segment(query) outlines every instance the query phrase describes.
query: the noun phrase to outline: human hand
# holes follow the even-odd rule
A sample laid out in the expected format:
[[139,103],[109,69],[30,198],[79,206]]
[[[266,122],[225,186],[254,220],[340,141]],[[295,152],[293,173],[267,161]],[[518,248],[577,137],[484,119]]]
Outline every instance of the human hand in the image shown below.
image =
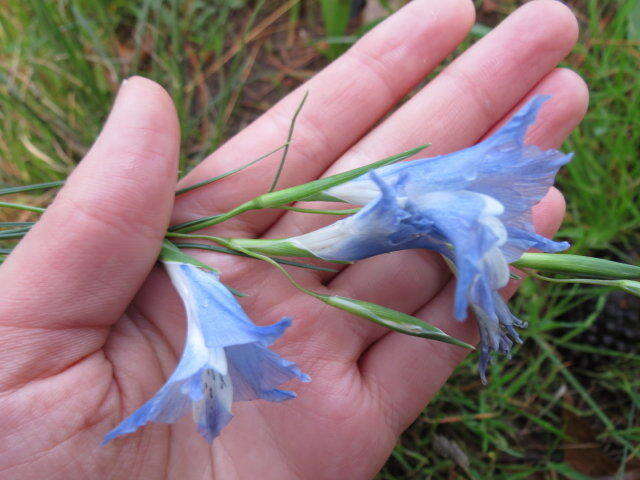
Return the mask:
[[[162,272],[153,268],[173,207],[179,138],[176,114],[168,96],[155,83],[137,77],[125,83],[103,132],[47,212],[0,268],[0,471],[3,478],[209,478],[369,478],[382,466],[401,431],[415,418],[465,354],[460,348],[394,333],[325,306],[293,290],[277,271],[256,261],[212,254],[199,257],[223,271],[223,281],[250,295],[240,301],[256,324],[269,324],[286,315],[295,321],[275,350],[311,375],[312,383],[292,385],[300,397],[285,403],[252,402],[234,404],[235,418],[211,446],[201,439],[188,418],[174,425],[151,425],[100,448],[103,435],[155,393],[173,369],[184,339],[184,309]],[[374,127],[381,117],[453,50],[473,24],[473,7],[468,0],[436,1],[416,0],[371,32],[350,51],[215,152],[180,183],[183,187],[226,171],[278,146],[303,90],[311,93],[299,118],[280,188],[372,161],[429,141],[429,156],[464,148],[479,140],[535,93],[552,94],[527,141],[543,148],[557,147],[582,117],[588,100],[585,85],[572,71],[554,69],[576,40],[576,20],[559,1],[539,0],[527,4],[463,55],[392,115]],[[371,301],[420,316],[463,341],[476,342],[475,323],[453,321],[453,280],[437,256],[425,251],[403,251],[362,261],[333,274],[296,270],[296,279],[312,288]],[[238,175],[178,198],[172,215],[175,223],[221,212],[268,189],[277,160],[273,157]],[[278,211],[247,213],[210,230],[231,237],[287,237],[320,227],[325,218]],[[563,198],[553,189],[536,209],[537,229],[548,236],[556,230],[563,213]]]

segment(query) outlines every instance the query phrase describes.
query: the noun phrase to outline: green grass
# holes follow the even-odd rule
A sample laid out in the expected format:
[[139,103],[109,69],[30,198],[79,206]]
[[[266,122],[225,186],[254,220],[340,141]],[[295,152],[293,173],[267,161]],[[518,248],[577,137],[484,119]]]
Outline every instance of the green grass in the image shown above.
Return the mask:
[[[235,105],[242,92],[247,65],[247,53],[242,40],[252,29],[266,2],[258,2],[248,11],[243,1],[190,2],[147,0],[136,1],[78,0],[68,2],[7,0],[0,15],[0,127],[3,132],[0,150],[5,181],[35,182],[64,177],[91,144],[107,115],[114,93],[123,79],[136,74],[141,74],[156,80],[168,89],[176,104],[181,122],[183,143],[183,166],[196,163],[227,137]],[[206,70],[230,48],[229,37],[239,46],[237,53],[212,73]]]
[[[175,99],[182,124],[182,167],[188,168],[305,78],[337,55],[367,27],[349,20],[348,2],[334,0],[292,2],[117,0],[69,0],[65,2],[6,0],[0,12],[0,181],[9,184],[43,182],[63,178],[88,149],[106,116],[120,80],[137,73],[159,80]],[[492,367],[490,385],[481,387],[475,371],[475,356],[466,361],[401,440],[378,478],[382,479],[521,479],[571,479],[594,478],[587,470],[596,463],[617,479],[640,465],[640,407],[640,349],[627,353],[586,340],[608,317],[608,291],[601,289],[545,284],[528,280],[512,305],[531,325],[524,333],[525,344],[515,349],[513,361],[498,360]],[[574,253],[595,254],[638,264],[637,252],[640,245],[640,161],[640,4],[634,0],[587,0],[573,2],[582,26],[581,40],[566,64],[581,73],[591,87],[590,113],[564,146],[577,154],[558,180],[568,200],[567,218],[559,235],[572,241]],[[486,31],[522,2],[493,0],[494,11],[481,13],[474,38]],[[16,196],[8,201],[43,204],[51,198],[45,194],[35,197]],[[29,212],[0,220],[25,221],[34,217]],[[451,454],[448,442],[454,442],[462,453]],[[592,359],[600,357],[587,368],[580,366],[583,359]],[[591,428],[577,428],[583,419]],[[476,1],[477,7],[490,6],[488,2]],[[640,329],[638,318],[629,327]]]

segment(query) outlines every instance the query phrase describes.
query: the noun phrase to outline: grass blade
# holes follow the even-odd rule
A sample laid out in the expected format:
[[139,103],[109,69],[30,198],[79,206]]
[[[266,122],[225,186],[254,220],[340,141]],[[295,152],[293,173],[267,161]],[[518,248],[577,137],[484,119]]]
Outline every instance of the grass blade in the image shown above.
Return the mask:
[[210,184],[227,177],[239,172],[251,166],[269,156],[284,148],[286,150],[289,144],[284,144],[273,150],[261,156],[242,166],[236,168],[217,176],[211,178],[206,180],[184,188],[177,190],[175,195],[178,196],[184,194],[193,190]]
[[284,167],[285,162],[289,149],[292,139],[294,129],[297,118],[308,96],[308,90],[304,95],[300,103],[296,109],[292,118],[289,128],[287,138],[284,149],[283,154],[277,169],[276,174],[270,187],[268,191],[270,192],[274,191],[277,185]]
[[0,188],[0,195],[6,195],[30,191],[52,188],[63,186],[64,182],[62,179],[61,181],[55,181],[43,183],[21,186],[8,187]]
[[13,208],[15,209],[29,211],[41,213],[45,211],[45,209],[40,207],[12,203],[4,202],[0,202],[0,207]]

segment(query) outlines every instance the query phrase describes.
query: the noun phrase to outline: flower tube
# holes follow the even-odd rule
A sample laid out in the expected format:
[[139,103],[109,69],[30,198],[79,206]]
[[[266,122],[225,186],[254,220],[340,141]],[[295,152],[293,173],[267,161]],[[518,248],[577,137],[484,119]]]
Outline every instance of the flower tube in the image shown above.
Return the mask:
[[260,399],[278,402],[296,397],[294,392],[277,389],[277,386],[294,378],[306,382],[310,380],[308,376],[300,371],[295,364],[282,358],[267,347],[280,337],[292,321],[288,318],[270,326],[257,326],[250,320],[229,290],[219,281],[216,273],[204,271],[195,265],[165,260],[165,267],[186,308],[187,318],[187,332],[183,354],[175,370],[164,385],[153,397],[124,420],[104,438],[104,444],[118,436],[130,433],[149,422],[174,423],[191,407],[198,430],[208,442],[212,441],[232,418],[231,408],[233,402]]

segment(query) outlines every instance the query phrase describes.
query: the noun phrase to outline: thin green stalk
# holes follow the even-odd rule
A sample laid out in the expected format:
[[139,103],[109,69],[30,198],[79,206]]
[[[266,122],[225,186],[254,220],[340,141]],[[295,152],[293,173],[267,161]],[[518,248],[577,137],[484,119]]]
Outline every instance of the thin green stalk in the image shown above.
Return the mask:
[[184,194],[193,190],[210,184],[227,177],[239,172],[249,167],[275,153],[280,150],[288,148],[288,143],[286,143],[273,150],[261,156],[242,166],[238,167],[220,175],[211,178],[206,180],[184,188],[177,190],[175,194],[177,196]]
[[225,213],[201,218],[172,226],[167,230],[170,232],[176,232],[187,233],[221,223],[229,219],[253,209],[253,207],[248,202],[237,207]]
[[297,247],[286,239],[253,239],[236,238],[228,240],[232,240],[234,244],[240,247],[248,249],[254,252],[258,252],[262,254],[270,255],[289,256],[312,258],[316,258],[312,253],[307,250],[303,249]]
[[45,211],[45,209],[44,208],[27,205],[18,204],[5,202],[0,202],[0,207],[13,208],[15,209],[29,211],[41,213]]
[[[277,152],[288,147],[288,143],[286,143],[273,150],[257,158],[246,164],[219,175],[195,184],[178,190],[175,193],[176,197],[198,188],[215,182],[239,172],[247,168]],[[59,187],[65,184],[64,180],[59,181],[55,181],[31,185],[0,188],[0,195],[5,195],[37,190]]]
[[555,278],[541,275],[532,271],[531,275],[535,278],[546,281],[552,283],[562,283],[583,284],[592,285],[605,286],[618,287],[618,280],[606,279],[595,279],[573,278]]
[[553,278],[534,273],[531,274],[536,278],[553,283],[562,283],[583,284],[601,286],[615,288],[619,289],[636,296],[640,297],[640,281],[624,279],[600,279],[586,278],[588,279],[580,278]]
[[304,287],[295,280],[283,267],[270,257],[244,249],[233,242],[222,238],[210,236],[209,239],[229,249],[236,250],[248,256],[265,261],[281,271],[294,287],[303,292],[318,299],[321,299],[325,296]]
[[43,183],[29,185],[23,186],[19,186],[0,188],[0,195],[5,195],[18,193],[22,192],[38,190],[58,187],[64,185],[65,182],[62,180],[60,181],[55,181]]
[[0,222],[0,228],[19,227],[28,227],[32,226],[36,223],[34,222]]
[[524,253],[521,258],[512,264],[518,268],[528,268],[549,273],[555,273],[600,278],[623,279],[640,279],[640,267],[623,263],[602,259],[585,256],[568,254]]
[[309,209],[305,208],[296,207],[288,206],[282,206],[277,208],[296,212],[307,213],[321,214],[334,215],[350,215],[359,212],[362,208],[357,208],[338,210]]
[[278,166],[275,176],[271,185],[268,191],[272,193],[275,189],[278,183],[284,167],[285,161],[289,150],[290,142],[291,144],[294,129],[297,118],[308,96],[308,90],[304,95],[300,103],[296,109],[292,118],[289,128],[286,142],[282,157]]
[[[190,243],[185,242],[183,243],[174,243],[179,248],[191,248],[212,251],[245,257],[251,257],[241,252],[224,247],[215,245],[206,244]],[[274,258],[274,260],[280,264],[319,271],[332,272],[337,272],[337,270],[330,268],[317,266],[313,265],[286,259]],[[182,237],[183,239],[188,237]]]
[[0,231],[0,239],[22,238],[30,229],[30,227],[23,227],[19,228]]
[[170,227],[169,231],[174,232],[188,233],[197,230],[221,223],[240,214],[248,211],[269,208],[276,208],[300,200],[307,199],[322,192],[331,187],[345,182],[362,175],[373,169],[408,158],[426,148],[427,144],[422,146],[388,157],[373,163],[344,172],[296,186],[263,194],[238,206],[227,212],[213,216],[205,217]]

